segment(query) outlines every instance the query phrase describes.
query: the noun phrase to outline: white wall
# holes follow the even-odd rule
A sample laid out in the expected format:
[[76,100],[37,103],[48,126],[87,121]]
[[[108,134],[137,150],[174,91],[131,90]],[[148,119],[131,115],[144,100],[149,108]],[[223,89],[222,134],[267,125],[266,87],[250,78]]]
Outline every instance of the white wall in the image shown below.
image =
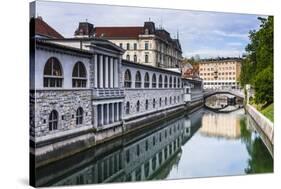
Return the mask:
[[87,88],[89,88],[89,69],[90,59],[88,58],[84,58],[71,55],[64,54],[55,52],[52,52],[40,49],[36,49],[35,56],[35,78],[34,76],[35,82],[35,89],[51,89],[49,88],[44,88],[43,85],[43,79],[44,67],[47,61],[50,57],[55,57],[60,61],[62,69],[63,75],[63,82],[62,89],[71,89],[72,87],[72,74],[75,63],[79,61],[81,61],[84,65],[86,69],[87,73]]

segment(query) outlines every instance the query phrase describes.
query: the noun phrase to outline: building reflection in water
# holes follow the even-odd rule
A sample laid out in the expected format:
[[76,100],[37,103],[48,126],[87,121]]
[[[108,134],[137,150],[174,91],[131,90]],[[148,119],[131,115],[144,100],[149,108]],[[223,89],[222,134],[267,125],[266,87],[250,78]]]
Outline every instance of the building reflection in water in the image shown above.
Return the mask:
[[221,114],[215,114],[208,113],[210,114],[205,114],[202,119],[202,126],[199,132],[201,134],[206,136],[221,137],[228,139],[236,139],[240,138],[241,133],[240,132],[240,117],[234,114],[224,114],[222,117]]
[[99,148],[82,153],[79,154],[64,161],[58,162],[50,166],[37,169],[37,177],[36,179],[39,186],[62,185],[70,185],[115,182],[134,181],[157,179],[163,179],[169,172],[171,164],[177,160],[182,145],[187,142],[200,127],[202,118],[202,111],[198,111],[190,115],[172,120],[171,120],[159,126],[155,126],[154,130],[150,130],[136,136],[133,136],[114,142],[114,147],[112,147],[113,144],[100,146]]

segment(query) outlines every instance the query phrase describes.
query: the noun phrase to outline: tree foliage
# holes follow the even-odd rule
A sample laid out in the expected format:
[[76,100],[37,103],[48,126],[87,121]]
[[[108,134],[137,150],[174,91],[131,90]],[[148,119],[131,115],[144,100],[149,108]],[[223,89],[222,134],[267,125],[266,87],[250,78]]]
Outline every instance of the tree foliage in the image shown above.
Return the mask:
[[245,58],[242,63],[241,73],[240,77],[240,81],[243,86],[246,84],[250,84],[255,87],[256,95],[255,93],[256,98],[255,99],[257,103],[266,103],[268,104],[273,102],[273,32],[274,34],[273,27],[273,17],[269,16],[268,18],[263,18],[259,17],[260,22],[261,22],[259,31],[254,30],[249,32],[249,36],[250,42],[245,49],[247,53]]

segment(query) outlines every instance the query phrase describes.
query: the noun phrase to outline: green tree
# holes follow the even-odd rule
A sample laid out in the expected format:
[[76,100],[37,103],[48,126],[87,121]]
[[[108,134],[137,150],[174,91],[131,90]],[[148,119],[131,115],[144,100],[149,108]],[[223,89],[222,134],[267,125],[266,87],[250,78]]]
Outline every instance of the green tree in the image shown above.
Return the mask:
[[273,17],[269,16],[268,18],[263,18],[259,17],[260,22],[261,22],[259,31],[254,30],[249,32],[249,36],[250,42],[245,49],[247,53],[246,57],[243,61],[241,70],[240,81],[243,86],[246,84],[250,84],[255,87],[256,92],[255,97],[255,101],[258,103],[264,103],[269,104],[273,102],[273,41],[273,33],[274,35],[273,26]]

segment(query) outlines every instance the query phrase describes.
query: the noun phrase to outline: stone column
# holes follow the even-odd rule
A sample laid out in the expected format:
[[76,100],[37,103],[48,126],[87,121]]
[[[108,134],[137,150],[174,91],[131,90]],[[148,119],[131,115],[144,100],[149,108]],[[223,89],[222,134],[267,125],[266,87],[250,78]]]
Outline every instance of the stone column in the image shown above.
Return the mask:
[[109,80],[110,84],[110,88],[113,88],[115,86],[113,85],[114,79],[114,64],[113,66],[114,62],[113,64],[113,59],[111,56],[110,61],[110,82]]
[[107,112],[106,123],[109,124],[109,117],[110,119],[109,112],[109,107],[110,107],[108,103],[107,105]]
[[103,121],[104,125],[108,124],[107,119],[108,115],[106,114],[108,113],[107,110],[108,109],[107,104],[103,104],[104,108],[104,113],[103,118],[104,120]]
[[114,103],[112,103],[111,108],[111,117],[112,123],[115,122],[114,113],[115,115]]
[[100,121],[102,127],[104,124],[104,115],[103,114],[104,112],[103,107],[104,109],[103,104],[101,104],[100,107],[101,107],[100,110],[99,115],[100,113],[100,118],[101,120]]
[[112,58],[112,64],[113,68],[112,66],[113,70],[113,72],[112,76],[113,74],[112,81],[113,86],[111,87],[116,88],[116,83],[115,85],[116,81],[116,73],[117,75],[116,71],[115,58]]
[[119,104],[119,115],[118,120],[121,121],[122,117],[122,102],[117,103]]
[[117,63],[118,67],[117,74],[118,72],[117,77],[118,85],[117,86],[118,88],[122,86],[122,83],[120,82],[122,82],[120,77],[121,69],[121,65],[122,59],[121,56],[118,60],[117,58]]
[[103,83],[104,79],[103,78],[103,55],[100,55],[100,57],[99,61],[100,59],[99,64],[100,65],[99,68],[100,68],[99,71],[99,77],[100,75],[99,82],[99,86],[100,88],[104,88]]
[[108,116],[109,114],[109,123],[112,123],[113,122],[112,117],[112,103],[110,103],[109,105],[108,103],[109,112]]
[[118,59],[114,58],[114,87],[117,88],[118,88],[118,81],[119,83],[118,78],[119,73],[118,70]]
[[118,111],[117,107],[117,103],[114,103],[114,120],[116,123],[117,119],[117,115]]
[[97,67],[98,61],[97,63],[98,57],[97,56],[99,55],[95,54],[94,57],[94,88],[97,88],[98,85],[97,80],[98,82],[98,76],[97,71],[98,73]]
[[119,121],[119,112],[120,114],[119,109],[119,103],[115,103],[116,105],[116,121]]
[[98,110],[97,105],[93,105],[93,112],[92,116],[93,122],[93,127],[97,128],[98,124]]
[[108,85],[109,81],[108,83],[109,77],[108,68],[109,64],[108,60],[108,56],[105,56],[105,65],[104,63],[105,67],[104,65],[105,74],[105,78],[104,76],[105,80],[105,86],[103,87],[108,88]]

